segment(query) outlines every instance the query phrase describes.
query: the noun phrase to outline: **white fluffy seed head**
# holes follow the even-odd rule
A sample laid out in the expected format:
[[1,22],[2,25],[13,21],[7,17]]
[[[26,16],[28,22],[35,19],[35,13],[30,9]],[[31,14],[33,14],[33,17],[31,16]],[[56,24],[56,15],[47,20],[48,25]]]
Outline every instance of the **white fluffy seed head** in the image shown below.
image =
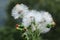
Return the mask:
[[[47,28],[46,26],[47,26],[47,24],[52,24],[52,22],[54,22],[53,19],[50,13],[42,11],[42,12],[38,12],[38,11],[30,11],[26,16],[23,17],[23,24],[25,27],[28,27],[31,24],[32,21],[31,21],[31,18],[30,17],[33,16],[35,18],[35,23],[36,23],[36,25],[38,25],[37,27],[37,29],[39,29],[41,33],[47,33],[48,31],[50,31],[51,28]],[[36,30],[36,28],[34,26],[32,27],[32,31]],[[34,20],[33,20],[34,21]],[[39,24],[39,25],[38,24]]]
[[12,16],[16,19],[17,19],[22,15],[25,13],[22,13],[28,11],[28,7],[26,5],[22,4],[17,4],[15,5],[17,6],[13,7],[12,12]]

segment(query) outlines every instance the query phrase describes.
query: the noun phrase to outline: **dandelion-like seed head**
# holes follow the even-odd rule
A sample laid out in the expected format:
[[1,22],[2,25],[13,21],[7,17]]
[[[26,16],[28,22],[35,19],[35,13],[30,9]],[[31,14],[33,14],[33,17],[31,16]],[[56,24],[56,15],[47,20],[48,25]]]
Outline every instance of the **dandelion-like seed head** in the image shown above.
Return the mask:
[[12,17],[13,15],[14,19],[17,19],[22,16],[20,15],[23,15],[25,11],[26,12],[28,9],[28,7],[26,5],[22,4],[16,4],[14,8],[13,6],[12,13]]

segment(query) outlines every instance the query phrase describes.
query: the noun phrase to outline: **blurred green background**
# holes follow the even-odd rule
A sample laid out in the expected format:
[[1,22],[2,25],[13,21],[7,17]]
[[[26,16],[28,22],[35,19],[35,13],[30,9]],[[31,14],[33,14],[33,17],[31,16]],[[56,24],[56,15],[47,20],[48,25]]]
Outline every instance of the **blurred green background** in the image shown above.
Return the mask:
[[[51,13],[52,16],[53,16],[53,18],[56,23],[56,24],[54,28],[51,28],[51,30],[48,33],[45,33],[45,34],[41,34],[43,40],[60,40],[60,0],[0,0],[0,14],[1,16],[0,16],[0,20],[3,20],[3,21],[0,21],[0,24],[4,26],[0,26],[0,40],[24,40],[20,37],[21,34],[20,33],[19,31],[15,29],[15,24],[17,24],[16,20],[14,20],[14,18],[11,16],[11,11],[12,9],[17,3],[21,4],[20,3],[26,4],[30,9],[34,9],[40,11],[40,10],[48,11],[49,13]],[[5,5],[5,6],[2,6],[2,5]],[[3,9],[3,11],[1,11]],[[1,9],[2,8],[2,9]],[[4,9],[3,8],[4,8]],[[4,12],[3,11],[4,11]],[[3,12],[3,13],[2,12]],[[4,15],[5,15],[5,16]],[[3,17],[4,16],[4,17]]]

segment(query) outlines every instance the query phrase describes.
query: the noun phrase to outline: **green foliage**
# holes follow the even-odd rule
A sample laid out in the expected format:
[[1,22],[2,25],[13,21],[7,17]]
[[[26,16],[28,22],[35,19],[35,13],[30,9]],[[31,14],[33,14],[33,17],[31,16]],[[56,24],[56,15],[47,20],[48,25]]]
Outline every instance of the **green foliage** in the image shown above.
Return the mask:
[[27,38],[30,38],[27,40],[42,40],[40,34],[39,30],[37,29],[33,32],[32,33],[32,29],[29,28],[26,34],[27,34]]

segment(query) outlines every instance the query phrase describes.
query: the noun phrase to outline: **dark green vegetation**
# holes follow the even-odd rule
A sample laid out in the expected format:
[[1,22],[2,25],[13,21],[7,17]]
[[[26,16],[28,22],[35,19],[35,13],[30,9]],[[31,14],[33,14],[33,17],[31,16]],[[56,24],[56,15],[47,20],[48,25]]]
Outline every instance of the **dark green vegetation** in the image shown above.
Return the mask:
[[39,10],[37,11],[43,10],[47,11],[51,13],[55,22],[56,22],[56,26],[50,30],[51,31],[45,34],[41,34],[42,38],[45,40],[60,40],[60,0],[11,0],[11,1],[7,7],[6,9],[7,9],[8,20],[7,21],[5,29],[1,30],[0,33],[0,40],[21,40],[23,39],[19,36],[21,35],[20,31],[16,30],[15,27],[16,22],[17,23],[15,19],[14,21],[14,19],[11,15],[11,10],[17,3],[21,4],[19,3],[23,3],[27,5],[30,9],[34,9]]

